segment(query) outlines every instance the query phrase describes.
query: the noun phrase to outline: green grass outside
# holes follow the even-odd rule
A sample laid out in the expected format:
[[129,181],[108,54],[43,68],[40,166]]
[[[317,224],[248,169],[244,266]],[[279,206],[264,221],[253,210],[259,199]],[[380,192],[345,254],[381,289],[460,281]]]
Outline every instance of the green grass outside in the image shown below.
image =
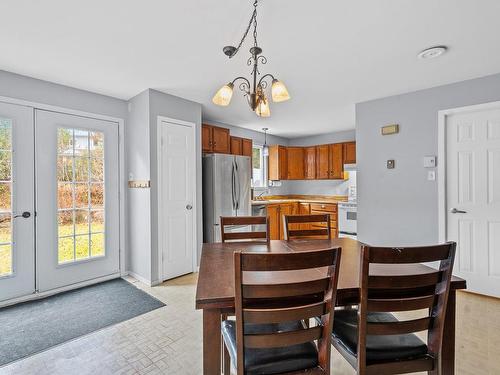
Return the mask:
[[[76,241],[76,260],[87,258],[89,255],[89,243],[88,228],[88,224],[78,224],[75,229],[77,234]],[[73,238],[59,238],[58,263],[62,263],[74,260],[73,247]],[[11,250],[10,246],[0,246],[0,276],[12,273],[11,263]],[[100,233],[98,234],[91,234],[90,239],[91,237],[92,256],[100,256],[104,255],[104,234]],[[59,226],[59,236],[72,235],[73,231],[73,224]],[[10,233],[2,227],[0,230],[0,243],[10,242]],[[92,223],[92,231],[97,232],[104,231],[103,223]],[[81,236],[78,234],[86,234]]]

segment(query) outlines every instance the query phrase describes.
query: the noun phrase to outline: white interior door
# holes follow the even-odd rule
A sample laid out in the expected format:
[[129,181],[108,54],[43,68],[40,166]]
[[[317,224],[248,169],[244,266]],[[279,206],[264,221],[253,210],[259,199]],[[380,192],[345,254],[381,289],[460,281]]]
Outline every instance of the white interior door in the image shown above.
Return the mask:
[[32,108],[4,103],[0,103],[0,301],[31,294],[35,291],[34,218],[34,161],[33,112]]
[[173,123],[159,119],[158,126],[159,150],[158,154],[159,184],[159,245],[162,264],[161,281],[193,272],[193,261],[195,249],[195,231],[194,226],[195,206],[195,166],[194,125]]
[[458,252],[454,272],[467,280],[468,289],[475,292],[500,297],[500,109],[495,109],[455,114],[447,116],[446,125],[447,153],[447,238],[458,243]]
[[36,233],[37,259],[37,277],[40,292],[119,273],[119,186],[118,123],[36,109],[36,145],[35,149],[36,175],[37,222]]

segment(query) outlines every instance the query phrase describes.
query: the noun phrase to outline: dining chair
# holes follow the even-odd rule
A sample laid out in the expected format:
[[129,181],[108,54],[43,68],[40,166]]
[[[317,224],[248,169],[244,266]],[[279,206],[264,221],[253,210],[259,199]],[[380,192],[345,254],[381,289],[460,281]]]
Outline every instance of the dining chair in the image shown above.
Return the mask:
[[[222,322],[222,334],[225,345],[225,351],[229,355],[238,375],[251,374],[330,374],[330,355],[331,335],[341,254],[341,248],[332,248],[323,250],[285,253],[243,253],[238,251],[234,253],[234,279],[236,320],[226,320]],[[313,327],[307,327],[304,321],[320,316],[320,325]],[[229,375],[229,369],[224,367],[224,373]]]
[[[285,219],[286,237],[288,240],[296,238],[319,238],[324,237],[324,239],[331,239],[330,218],[330,214],[315,214],[311,215],[285,215]],[[311,229],[300,227],[304,224],[315,224],[322,227],[319,228]]]
[[[362,254],[360,268],[360,302],[357,310],[346,310],[336,311],[332,339],[333,345],[361,375],[370,374],[399,374],[412,372],[431,371],[441,374],[441,350],[445,315],[456,246],[452,241],[442,245],[419,247],[398,248],[362,246]],[[411,263],[423,263],[440,261],[439,268],[435,270],[422,266],[422,272],[410,275],[399,275]],[[391,312],[414,315],[418,309],[423,317],[409,320],[399,320]],[[427,331],[427,345],[414,332]],[[377,269],[383,272],[384,276],[377,274]]]
[[[252,241],[269,242],[269,219],[265,216],[240,216],[236,217],[220,217],[221,233],[221,238],[222,242],[235,241]],[[251,231],[226,231],[227,226],[241,226],[250,227]],[[265,231],[254,231],[253,225],[265,225]]]

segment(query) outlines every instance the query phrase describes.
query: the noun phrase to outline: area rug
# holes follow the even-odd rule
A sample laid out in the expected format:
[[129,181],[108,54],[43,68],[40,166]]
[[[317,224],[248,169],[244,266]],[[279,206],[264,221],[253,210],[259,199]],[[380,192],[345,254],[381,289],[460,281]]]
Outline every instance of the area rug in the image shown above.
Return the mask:
[[42,351],[54,346],[114,324],[121,322],[165,306],[166,305],[123,279],[113,280],[67,292],[42,299],[0,309],[0,366]]

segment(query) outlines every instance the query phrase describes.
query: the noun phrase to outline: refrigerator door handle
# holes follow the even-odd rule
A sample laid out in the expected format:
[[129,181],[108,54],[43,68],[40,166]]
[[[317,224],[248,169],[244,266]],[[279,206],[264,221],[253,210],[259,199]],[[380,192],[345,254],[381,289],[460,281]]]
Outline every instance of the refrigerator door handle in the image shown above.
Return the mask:
[[236,179],[236,193],[237,191],[236,200],[236,209],[238,210],[240,207],[241,189],[240,173],[239,171],[237,162],[235,160]]
[[233,160],[232,165],[231,180],[232,202],[232,206],[233,210],[237,210],[236,185],[235,166],[235,164]]

